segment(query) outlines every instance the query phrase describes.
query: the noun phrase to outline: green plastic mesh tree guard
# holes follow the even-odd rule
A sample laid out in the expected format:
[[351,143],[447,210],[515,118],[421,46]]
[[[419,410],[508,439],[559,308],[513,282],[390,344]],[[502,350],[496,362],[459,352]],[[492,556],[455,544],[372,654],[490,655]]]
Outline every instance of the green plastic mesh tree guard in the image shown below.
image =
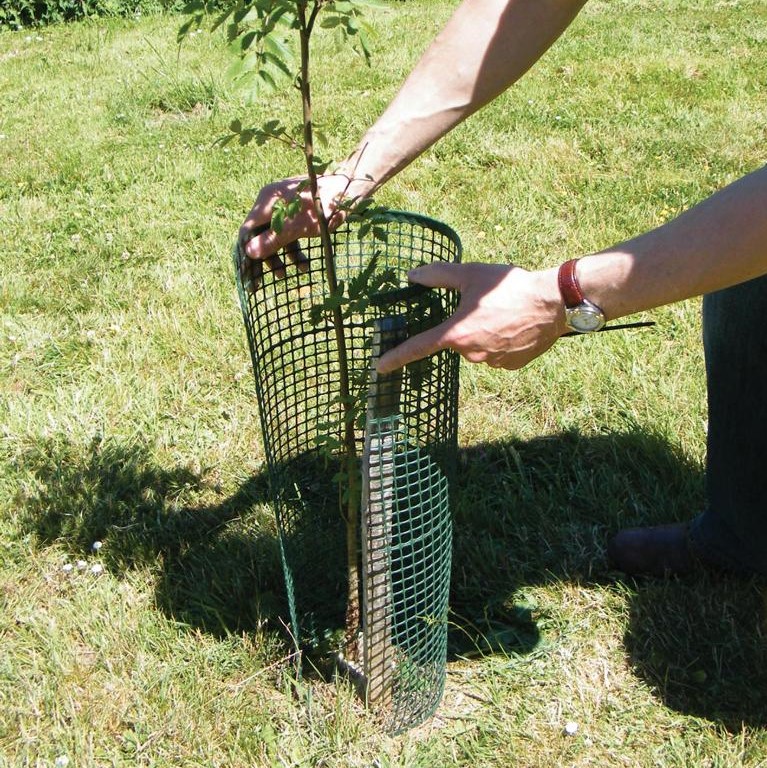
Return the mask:
[[[344,225],[333,233],[337,277],[357,299],[346,306],[346,340],[352,389],[360,404],[356,428],[362,488],[359,557],[361,572],[362,629],[359,639],[362,678],[367,702],[389,731],[398,732],[420,723],[436,710],[444,687],[447,646],[447,620],[452,539],[449,492],[457,448],[458,358],[448,349],[386,377],[376,375],[375,358],[400,340],[439,323],[457,308],[455,292],[422,290],[407,285],[407,271],[423,263],[460,260],[461,243],[451,228],[425,217],[392,212],[373,234],[360,235],[359,227]],[[311,264],[308,273],[289,266],[284,280],[267,270],[257,288],[244,290],[240,266],[243,254],[235,248],[236,274],[256,383],[256,393],[278,529],[293,634],[301,647],[328,647],[343,629],[346,594],[346,532],[335,475],[339,472],[343,422],[339,391],[336,339],[327,306],[325,271],[319,240],[305,240],[300,243]],[[360,290],[363,278],[369,281],[371,291]]]

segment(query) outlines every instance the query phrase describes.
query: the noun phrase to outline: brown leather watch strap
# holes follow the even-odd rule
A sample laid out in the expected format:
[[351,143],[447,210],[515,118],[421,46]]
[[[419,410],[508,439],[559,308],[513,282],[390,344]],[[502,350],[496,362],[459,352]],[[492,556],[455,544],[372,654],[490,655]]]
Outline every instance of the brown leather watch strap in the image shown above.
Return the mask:
[[578,259],[571,259],[561,265],[558,274],[558,285],[566,308],[570,308],[575,307],[583,303],[585,299],[579,285],[576,274],[576,266]]

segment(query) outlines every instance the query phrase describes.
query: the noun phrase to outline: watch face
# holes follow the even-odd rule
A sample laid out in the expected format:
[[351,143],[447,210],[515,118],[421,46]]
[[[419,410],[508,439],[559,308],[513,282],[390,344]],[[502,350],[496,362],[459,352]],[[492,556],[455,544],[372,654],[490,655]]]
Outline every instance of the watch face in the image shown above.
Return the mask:
[[576,307],[566,309],[567,325],[575,331],[582,333],[597,331],[604,326],[605,322],[604,314],[598,308],[583,304]]

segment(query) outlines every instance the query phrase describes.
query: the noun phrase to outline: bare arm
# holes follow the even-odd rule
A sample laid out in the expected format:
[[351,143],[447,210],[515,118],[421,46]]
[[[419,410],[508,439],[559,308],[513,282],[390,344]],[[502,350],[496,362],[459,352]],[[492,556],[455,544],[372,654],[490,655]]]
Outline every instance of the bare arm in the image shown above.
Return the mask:
[[389,179],[458,124],[511,86],[537,61],[571,23],[586,0],[464,0],[442,31],[432,43],[385,112],[364,136],[358,148],[344,164],[344,171],[358,179],[371,180],[359,184],[360,190],[369,193]]
[[610,319],[727,287],[767,273],[767,165],[719,191],[709,198],[665,225],[601,253],[585,257],[578,264],[578,276],[585,293],[604,310]]
[[[337,174],[322,177],[320,191],[328,215],[332,214],[335,199],[340,195],[353,197],[369,195],[455,126],[505,90],[523,75],[564,31],[584,4],[586,0],[464,0],[442,31],[429,47],[385,112],[367,132],[357,148],[342,165]],[[253,259],[267,259],[288,243],[298,238],[317,234],[317,226],[308,199],[303,212],[287,222],[279,236],[270,229],[249,240],[246,253]],[[242,242],[260,226],[269,222],[275,201],[295,192],[294,181],[274,184],[262,190],[241,230]]]
[[[767,273],[767,166],[733,183],[665,225],[600,253],[584,256],[578,263],[577,274],[584,294],[604,310],[609,320],[730,286]],[[512,369],[520,368],[549,348],[566,329],[563,304],[557,284],[557,267],[532,273],[515,266],[476,264],[432,264],[412,271],[411,280],[436,287],[452,287],[461,291],[461,302],[457,312],[440,326],[412,338],[382,357],[378,367],[383,373],[444,348],[453,348],[471,361]]]

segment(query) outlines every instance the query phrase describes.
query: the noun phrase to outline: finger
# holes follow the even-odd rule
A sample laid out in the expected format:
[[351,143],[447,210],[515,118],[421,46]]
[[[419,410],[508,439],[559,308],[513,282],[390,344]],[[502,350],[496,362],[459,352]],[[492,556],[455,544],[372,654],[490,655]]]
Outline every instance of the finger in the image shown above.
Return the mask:
[[284,230],[279,236],[268,224],[249,232],[245,224],[240,230],[246,230],[246,236],[241,239],[245,253],[250,259],[263,260],[268,259],[272,257],[286,244],[283,240]]
[[294,241],[286,245],[284,251],[286,256],[292,264],[296,265],[299,271],[304,273],[309,271],[309,260],[300,245],[299,241]]
[[285,264],[279,256],[275,255],[261,261],[274,273],[274,275],[279,279],[285,279],[286,273]]
[[378,373],[383,374],[396,370],[410,363],[428,356],[447,347],[447,333],[452,326],[452,318],[435,327],[411,337],[382,356],[376,366]]
[[263,273],[263,265],[261,261],[257,261],[246,258],[241,258],[240,263],[240,272],[242,285],[246,292],[250,293],[254,293],[261,281]]
[[451,288],[460,290],[462,286],[466,265],[447,262],[434,262],[408,271],[408,280],[431,287]]
[[325,215],[328,222],[328,226],[331,231],[333,231],[343,224],[347,217],[347,211],[341,208],[336,208],[332,209],[327,206],[324,206]]
[[247,243],[255,236],[270,229],[270,222],[268,219],[265,221],[254,215],[254,211],[251,211],[248,217],[241,226],[238,233],[238,241],[243,250]]

